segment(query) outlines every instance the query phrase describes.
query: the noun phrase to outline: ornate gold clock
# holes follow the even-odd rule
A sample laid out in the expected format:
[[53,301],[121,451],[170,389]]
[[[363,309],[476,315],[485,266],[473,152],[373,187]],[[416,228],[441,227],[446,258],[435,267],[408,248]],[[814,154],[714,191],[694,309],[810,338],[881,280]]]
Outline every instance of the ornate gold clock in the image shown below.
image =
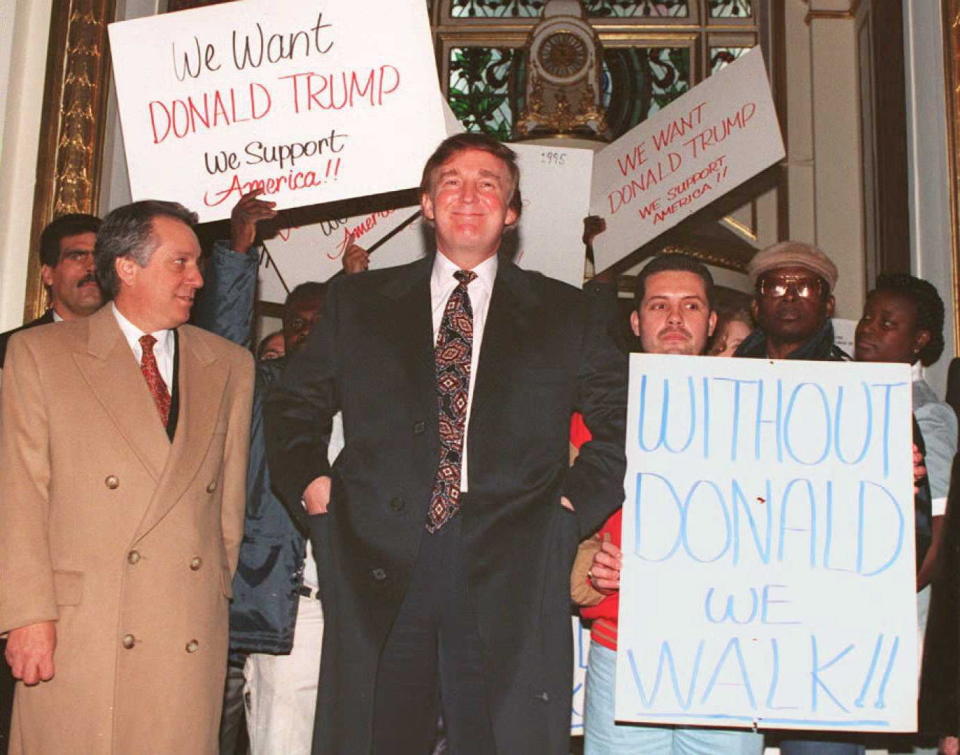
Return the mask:
[[519,137],[562,135],[588,136],[607,138],[606,118],[599,99],[602,50],[597,35],[585,19],[585,13],[579,0],[548,0],[544,8],[542,21],[531,33],[526,43],[529,65],[525,84],[526,107],[517,122],[516,130]]

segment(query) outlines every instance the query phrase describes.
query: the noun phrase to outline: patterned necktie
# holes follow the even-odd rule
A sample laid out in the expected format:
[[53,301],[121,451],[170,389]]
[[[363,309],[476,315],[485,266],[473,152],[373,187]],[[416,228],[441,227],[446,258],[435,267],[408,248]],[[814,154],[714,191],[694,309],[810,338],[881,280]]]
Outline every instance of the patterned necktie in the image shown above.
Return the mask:
[[433,534],[455,515],[459,507],[463,440],[466,412],[468,408],[473,334],[473,314],[467,287],[477,276],[473,271],[459,270],[453,274],[459,283],[449,297],[441,321],[435,351],[435,366],[439,412],[440,460],[433,486],[426,527]]
[[142,348],[142,355],[140,367],[155,403],[164,427],[168,424],[171,402],[171,398],[167,387],[161,376],[153,350],[156,340],[151,334],[146,334],[140,337],[139,342]]

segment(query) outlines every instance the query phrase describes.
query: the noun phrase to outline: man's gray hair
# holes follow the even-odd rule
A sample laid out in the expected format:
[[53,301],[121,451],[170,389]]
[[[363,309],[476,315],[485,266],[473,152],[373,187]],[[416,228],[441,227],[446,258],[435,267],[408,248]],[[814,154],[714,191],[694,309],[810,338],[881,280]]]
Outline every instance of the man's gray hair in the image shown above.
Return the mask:
[[119,291],[120,282],[116,274],[115,259],[126,257],[133,259],[140,267],[146,267],[158,244],[153,233],[153,219],[159,216],[165,216],[182,222],[192,228],[198,221],[197,215],[178,203],[159,200],[144,200],[116,208],[104,218],[97,235],[94,253],[97,277],[106,299],[113,299]]

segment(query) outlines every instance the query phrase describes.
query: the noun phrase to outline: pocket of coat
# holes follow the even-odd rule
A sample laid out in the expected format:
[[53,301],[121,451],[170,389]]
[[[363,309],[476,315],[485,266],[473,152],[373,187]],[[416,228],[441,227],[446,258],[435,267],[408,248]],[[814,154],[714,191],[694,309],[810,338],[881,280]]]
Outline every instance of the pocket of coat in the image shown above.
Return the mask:
[[58,606],[73,606],[78,605],[81,601],[83,589],[83,573],[76,571],[58,571],[54,570],[54,585],[56,597],[56,602]]

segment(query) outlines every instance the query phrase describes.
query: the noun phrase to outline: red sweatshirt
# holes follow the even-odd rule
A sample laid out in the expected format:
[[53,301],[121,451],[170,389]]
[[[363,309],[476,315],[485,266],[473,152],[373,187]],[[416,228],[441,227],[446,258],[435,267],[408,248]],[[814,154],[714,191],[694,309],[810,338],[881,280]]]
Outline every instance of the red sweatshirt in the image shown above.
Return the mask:
[[[619,606],[619,590],[606,597],[598,605],[581,607],[581,615],[586,619],[592,620],[591,631],[592,640],[611,650],[617,650],[617,625]],[[622,508],[608,518],[597,534],[601,538],[609,534],[608,539],[619,548],[621,544]],[[572,445],[579,449],[581,445],[591,439],[591,435],[581,415],[577,413],[571,417],[570,441]]]

